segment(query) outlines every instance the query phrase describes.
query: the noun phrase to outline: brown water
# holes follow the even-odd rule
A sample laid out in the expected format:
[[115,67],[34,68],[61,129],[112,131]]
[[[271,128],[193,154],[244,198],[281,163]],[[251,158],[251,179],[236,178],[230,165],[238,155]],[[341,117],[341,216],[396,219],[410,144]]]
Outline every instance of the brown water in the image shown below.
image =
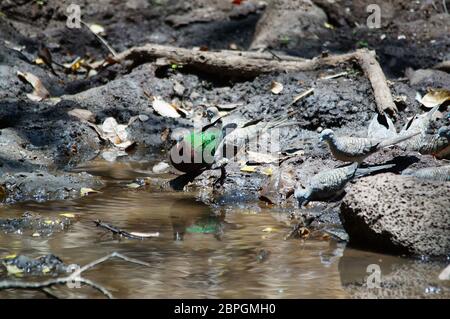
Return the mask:
[[[136,265],[117,260],[111,260],[85,273],[84,276],[106,287],[117,298],[334,298],[361,297],[428,297],[450,298],[450,286],[436,279],[446,263],[421,261],[377,254],[348,248],[332,239],[283,240],[290,228],[279,213],[255,204],[237,205],[214,209],[196,200],[195,194],[176,192],[160,192],[148,190],[133,190],[124,186],[139,174],[136,170],[151,167],[147,164],[123,164],[111,166],[104,164],[88,169],[93,173],[104,176],[109,185],[100,193],[76,200],[44,203],[26,203],[9,206],[0,206],[0,218],[21,216],[26,210],[46,216],[57,216],[61,213],[73,213],[80,217],[66,231],[57,233],[47,238],[0,233],[0,257],[11,254],[22,254],[34,257],[50,253],[57,255],[66,263],[84,264],[115,251],[149,263],[150,267]],[[96,227],[88,219],[100,219],[128,231],[151,232],[160,232],[160,237],[141,240],[120,239]],[[52,290],[57,296],[64,298],[103,297],[99,293],[87,287],[69,289],[62,286]],[[380,264],[382,275],[382,289],[364,287],[368,264]],[[46,297],[40,291],[9,290],[0,292],[0,298],[19,298]],[[194,225],[206,225],[217,233],[196,233]],[[175,235],[182,236],[184,240],[174,240]],[[263,249],[268,255],[261,259]]]

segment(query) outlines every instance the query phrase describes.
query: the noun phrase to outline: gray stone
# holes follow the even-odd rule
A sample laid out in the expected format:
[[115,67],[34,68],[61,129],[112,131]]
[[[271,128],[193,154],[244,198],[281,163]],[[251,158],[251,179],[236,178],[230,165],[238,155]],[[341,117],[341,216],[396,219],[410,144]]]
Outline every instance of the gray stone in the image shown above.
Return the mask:
[[418,180],[412,177],[389,174],[382,174],[361,179],[347,188],[347,194],[341,206],[341,211],[340,215],[342,223],[350,238],[350,244],[357,246],[385,252],[391,252],[418,255],[445,256],[449,254],[450,250],[450,183],[446,182]]

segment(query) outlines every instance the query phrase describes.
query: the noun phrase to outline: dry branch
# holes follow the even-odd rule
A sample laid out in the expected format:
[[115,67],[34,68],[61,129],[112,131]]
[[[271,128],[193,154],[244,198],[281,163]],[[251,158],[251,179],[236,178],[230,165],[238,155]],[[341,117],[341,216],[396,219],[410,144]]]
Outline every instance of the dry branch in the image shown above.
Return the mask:
[[158,237],[160,233],[151,233],[146,235],[148,236],[141,236],[128,232],[110,224],[103,222],[100,220],[93,220],[94,224],[98,227],[109,231],[116,235],[131,239],[135,239],[142,240],[147,239],[150,237]]
[[75,271],[70,275],[65,277],[60,277],[39,282],[34,282],[12,281],[8,280],[0,281],[0,290],[11,289],[42,290],[57,285],[64,285],[69,283],[78,282],[94,288],[108,298],[112,299],[113,297],[111,293],[104,287],[88,279],[81,277],[81,274],[86,271],[91,269],[97,265],[115,257],[119,258],[128,262],[146,266],[150,266],[149,264],[139,260],[127,257],[114,251],[113,253],[98,259],[82,267]]
[[358,50],[355,54],[359,64],[361,68],[370,81],[372,86],[377,107],[380,114],[384,114],[385,111],[388,111],[392,114],[396,114],[398,110],[392,98],[391,92],[387,84],[385,76],[377,60],[376,60],[374,52],[370,52],[366,50]]
[[382,115],[386,110],[393,114],[398,111],[394,102],[384,74],[376,58],[374,52],[363,49],[344,54],[317,57],[309,60],[285,55],[275,56],[269,53],[234,51],[227,50],[214,52],[189,49],[163,45],[147,44],[143,46],[131,48],[106,61],[95,63],[99,66],[113,62],[130,62],[135,65],[154,61],[159,58],[164,58],[173,63],[177,63],[188,66],[199,71],[214,74],[225,74],[231,77],[253,77],[263,73],[282,72],[312,71],[324,66],[335,66],[339,64],[354,61],[358,63],[370,81],[373,89],[378,111]]

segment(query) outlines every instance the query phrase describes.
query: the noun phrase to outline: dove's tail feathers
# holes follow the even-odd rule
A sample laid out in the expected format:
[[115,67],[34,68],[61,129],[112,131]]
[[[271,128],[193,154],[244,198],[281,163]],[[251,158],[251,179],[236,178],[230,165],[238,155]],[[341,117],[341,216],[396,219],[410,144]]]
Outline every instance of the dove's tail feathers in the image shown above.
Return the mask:
[[363,168],[357,168],[355,175],[355,177],[360,177],[368,175],[373,173],[376,172],[390,169],[396,166],[395,164],[387,164],[383,165],[379,165],[371,167]]
[[422,133],[420,131],[416,131],[411,133],[405,134],[403,134],[399,136],[382,141],[378,146],[379,148],[383,148],[398,144],[411,138],[420,134]]

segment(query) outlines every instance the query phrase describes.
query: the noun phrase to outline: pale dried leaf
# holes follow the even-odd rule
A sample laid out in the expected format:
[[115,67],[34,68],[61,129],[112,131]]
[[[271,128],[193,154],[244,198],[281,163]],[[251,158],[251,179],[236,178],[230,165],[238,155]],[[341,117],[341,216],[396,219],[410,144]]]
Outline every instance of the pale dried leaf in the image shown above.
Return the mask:
[[127,148],[134,144],[134,142],[128,139],[128,135],[126,130],[128,126],[126,125],[118,124],[114,118],[108,117],[103,123],[101,128],[103,132],[103,135],[117,147],[123,149]]
[[106,118],[102,125],[102,129],[104,133],[115,133],[118,125],[117,121],[112,117],[107,117],[109,118]]
[[266,164],[268,164],[278,162],[279,159],[278,156],[277,156],[270,154],[260,153],[252,151],[247,151],[248,156],[248,160],[255,163]]
[[281,83],[274,81],[272,81],[271,86],[271,91],[273,94],[277,94],[281,93],[284,87],[283,86]]
[[39,102],[49,97],[50,95],[48,91],[44,86],[39,78],[31,73],[27,72],[23,73],[19,71],[17,71],[17,73],[18,77],[26,81],[30,84],[31,84],[34,90],[31,94],[27,94],[27,96],[30,100]]
[[8,273],[13,275],[20,274],[24,272],[24,270],[17,267],[16,265],[12,264],[4,264]]
[[85,109],[80,109],[76,108],[69,111],[68,114],[77,118],[83,121],[92,122],[92,123],[95,122],[95,118],[94,114],[90,111]]
[[261,173],[265,175],[270,176],[273,174],[273,169],[270,167],[265,167],[267,168],[263,168],[261,171]]
[[42,59],[38,57],[38,58],[35,59],[34,63],[37,65],[44,65],[45,63]]
[[105,34],[105,28],[102,26],[98,24],[91,24],[89,27],[90,29],[94,34],[101,35]]
[[450,265],[446,267],[440,274],[438,278],[441,280],[450,280]]
[[91,188],[81,188],[80,191],[80,195],[83,197],[89,195],[87,194],[96,193],[100,193],[100,191],[95,190]]
[[160,115],[166,117],[175,118],[179,118],[180,116],[176,108],[169,103],[165,101],[160,97],[156,97],[152,103],[152,106],[155,111]]
[[430,89],[430,90],[427,94],[422,97],[419,95],[416,96],[416,99],[427,108],[432,108],[436,106],[440,105],[448,101],[450,101],[450,90],[442,89]]
[[249,166],[247,165],[240,168],[241,173],[242,172],[251,173],[256,172],[256,168],[253,166]]

